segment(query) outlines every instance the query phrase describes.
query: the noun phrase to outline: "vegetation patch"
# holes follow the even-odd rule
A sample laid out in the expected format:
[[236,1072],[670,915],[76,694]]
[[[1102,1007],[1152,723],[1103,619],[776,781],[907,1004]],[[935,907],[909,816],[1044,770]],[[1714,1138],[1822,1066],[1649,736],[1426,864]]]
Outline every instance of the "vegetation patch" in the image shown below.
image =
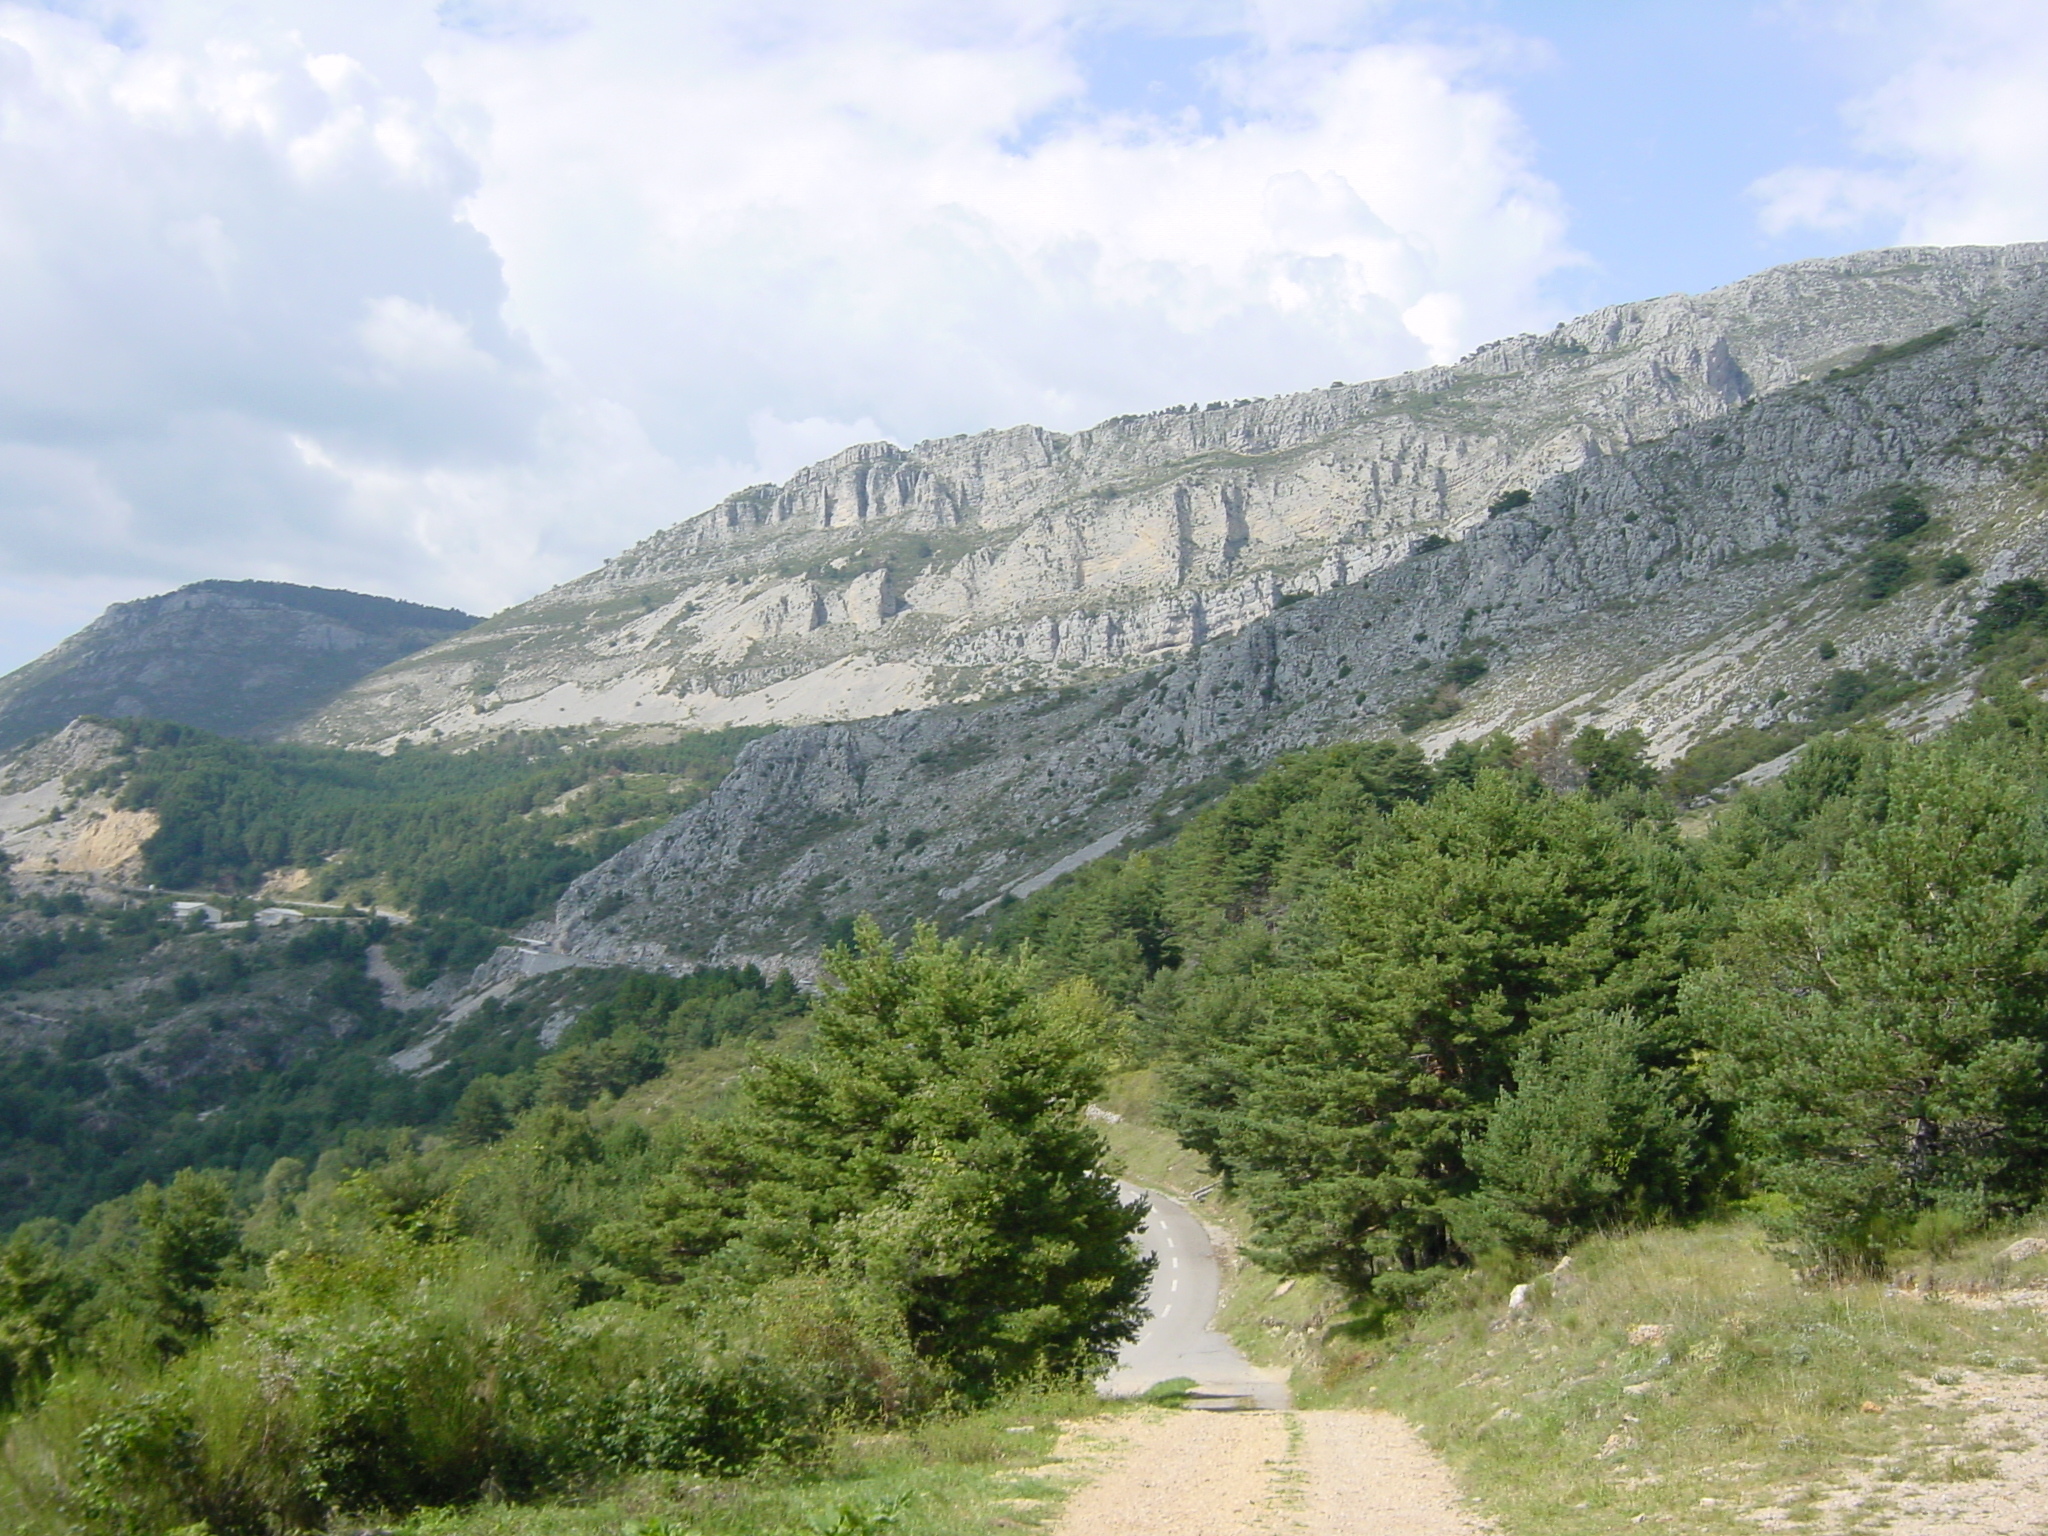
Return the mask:
[[250,891],[274,868],[312,868],[321,899],[382,899],[419,912],[502,928],[522,922],[552,902],[572,879],[687,806],[723,777],[739,748],[759,731],[734,730],[688,736],[666,746],[588,748],[549,736],[513,737],[463,753],[408,746],[383,754],[233,740],[174,725],[120,720],[126,749],[85,788],[118,786],[121,806],[157,810],[161,829],[143,848],[149,879],[172,890]]
[[10,1531],[266,1535],[371,1519],[421,1529],[531,1529],[492,1501],[589,1500],[715,1530],[779,1529],[768,1522],[819,1515],[822,1529],[977,1529],[977,1501],[1035,1499],[1006,1469],[1037,1462],[1077,1385],[1132,1332],[1147,1268],[1126,1245],[1137,1220],[1097,1169],[1104,1149],[1079,1117],[1117,1043],[1115,1022],[1085,982],[1042,989],[1030,965],[920,937],[900,955],[870,926],[830,960],[834,976],[801,1036],[725,1088],[726,1113],[648,1124],[588,1077],[632,1031],[716,1032],[728,1013],[759,1021],[795,995],[742,974],[629,982],[584,1017],[533,1080],[534,1100],[508,1123],[451,1139],[398,1132],[272,1166],[246,1201],[224,1173],[186,1172],[103,1205],[74,1227],[26,1227],[0,1255],[10,1420],[0,1471],[0,1519]]
[[[1491,1267],[1469,1272],[1396,1336],[1378,1339],[1341,1329],[1328,1350],[1325,1385],[1310,1402],[1381,1407],[1407,1415],[1446,1453],[1508,1531],[1529,1536],[1594,1536],[1657,1521],[1690,1531],[1753,1531],[1763,1521],[1883,1520],[1900,1484],[1981,1475],[1996,1468],[1995,1448],[1968,1416],[1928,1388],[1965,1370],[2036,1372],[2048,1364],[2048,1325],[2032,1310],[1988,1310],[1888,1293],[1878,1284],[1808,1286],[1770,1252],[1764,1233],[1740,1223],[1587,1240],[1562,1271]],[[1517,1277],[1531,1281],[1523,1307],[1509,1310],[1509,1286]]]

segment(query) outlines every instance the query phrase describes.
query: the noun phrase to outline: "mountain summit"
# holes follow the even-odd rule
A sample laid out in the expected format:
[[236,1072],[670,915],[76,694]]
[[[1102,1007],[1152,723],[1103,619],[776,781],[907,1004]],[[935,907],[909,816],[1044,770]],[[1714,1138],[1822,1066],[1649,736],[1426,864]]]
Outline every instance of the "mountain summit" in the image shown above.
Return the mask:
[[172,721],[230,735],[259,736],[277,733],[360,677],[477,623],[471,615],[378,596],[276,582],[208,580],[157,596],[111,606],[101,617],[37,660],[0,679],[0,750],[60,727],[80,715],[133,716]]

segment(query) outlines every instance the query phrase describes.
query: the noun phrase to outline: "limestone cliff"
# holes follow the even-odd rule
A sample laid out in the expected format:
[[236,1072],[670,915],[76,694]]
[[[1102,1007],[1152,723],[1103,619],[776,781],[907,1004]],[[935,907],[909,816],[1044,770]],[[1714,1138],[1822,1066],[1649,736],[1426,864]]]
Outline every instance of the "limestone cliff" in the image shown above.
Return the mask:
[[[747,957],[804,963],[836,920],[870,909],[891,923],[969,915],[1076,859],[1155,834],[1181,810],[1280,751],[1332,739],[1391,733],[1396,708],[1442,687],[1449,661],[1478,658],[1487,669],[1429,741],[1551,720],[1645,727],[1665,754],[1731,723],[1766,724],[1806,707],[1834,672],[1883,664],[1923,685],[1901,722],[1948,713],[1969,696],[1968,620],[1991,584],[2048,568],[2048,283],[1992,283],[2023,270],[2018,255],[1899,259],[1882,309],[1940,319],[1929,273],[1971,272],[1984,307],[1880,353],[1804,362],[1796,340],[1771,349],[1729,324],[1725,350],[1748,382],[1704,358],[1664,390],[1647,344],[1634,372],[1589,340],[1583,365],[1617,369],[1605,414],[1574,443],[1564,404],[1548,437],[1556,463],[1541,475],[1485,435],[1441,438],[1430,494],[1361,459],[1352,484],[1389,486],[1371,516],[1449,537],[1443,546],[1394,548],[1322,591],[1158,664],[1106,681],[868,720],[788,729],[750,744],[717,792],[571,887],[547,936],[568,955],[664,966]],[[1888,507],[1909,493],[1930,513],[1897,590],[1873,595],[1872,562]],[[1489,351],[1500,372],[1459,374],[1476,392],[1524,388],[1547,341]],[[1844,266],[1817,264],[1770,276],[1750,314],[1794,315],[1777,289]],[[1612,323],[1658,315],[1697,340],[1694,300],[1613,312]],[[1258,506],[1276,508],[1289,479],[1265,464],[1227,483],[1266,487]],[[1490,517],[1479,502],[1517,477],[1531,497]],[[1935,574],[1941,555],[1956,556],[1969,572],[1944,584]],[[1301,457],[1327,468],[1340,454],[1327,442]],[[1144,429],[1167,435],[1199,423],[1151,420]],[[1325,527],[1345,528],[1357,501],[1326,515]],[[1653,396],[1640,410],[1620,397],[1641,388]],[[1733,409],[1707,408],[1716,387]]]
[[852,719],[1143,669],[1245,629],[1295,599],[1348,588],[1480,526],[1503,493],[1533,487],[1730,413],[1883,348],[1966,318],[1999,294],[2039,282],[2048,270],[2048,246],[1892,250],[1785,266],[1710,293],[1623,305],[1481,349],[1463,362],[1373,383],[1119,418],[1071,435],[1026,427],[917,444],[857,446],[776,486],[749,488],[575,580],[360,682],[299,729],[304,738],[359,746],[538,727],[700,726]]

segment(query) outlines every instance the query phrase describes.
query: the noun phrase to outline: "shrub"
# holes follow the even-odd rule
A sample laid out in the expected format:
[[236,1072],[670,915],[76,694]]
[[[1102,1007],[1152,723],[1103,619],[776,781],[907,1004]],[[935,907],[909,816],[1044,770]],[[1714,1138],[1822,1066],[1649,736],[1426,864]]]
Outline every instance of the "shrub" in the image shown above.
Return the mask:
[[[43,1469],[70,1524],[96,1536],[151,1536],[199,1522],[216,1536],[254,1536],[327,1526],[338,1511],[392,1511],[543,1491],[622,1469],[731,1473],[808,1445],[837,1413],[874,1413],[874,1381],[918,1373],[911,1359],[877,1371],[878,1351],[814,1320],[845,1315],[845,1307],[817,1294],[782,1298],[805,1311],[807,1327],[736,1306],[733,1340],[714,1340],[682,1318],[616,1303],[572,1313],[559,1286],[463,1244],[419,1246],[373,1238],[355,1247],[291,1257],[266,1310],[184,1358],[151,1388],[114,1387],[78,1430],[30,1420],[31,1461]],[[899,1406],[926,1406],[932,1392],[899,1392]]]
[[2035,580],[2024,578],[2000,583],[1975,616],[1970,638],[1973,647],[1980,649],[1990,646],[2008,634],[2037,625],[2048,606],[2048,590]]
[[1673,1073],[1654,1069],[1655,1043],[1649,1029],[1632,1013],[1588,1014],[1557,1034],[1531,1039],[1516,1057],[1514,1088],[1497,1099],[1483,1132],[1466,1154],[1485,1183],[1454,1218],[1460,1241],[1469,1250],[1497,1242],[1522,1250],[1557,1252],[1590,1230],[1678,1212],[1686,1208],[1699,1172],[1700,1117],[1682,1107]]
[[1873,601],[1880,601],[1895,593],[1910,581],[1912,574],[1912,565],[1905,556],[1894,552],[1885,552],[1872,557],[1866,570],[1862,587],[1862,596]]
[[1892,540],[1905,538],[1923,528],[1930,519],[1923,500],[1917,493],[1908,491],[1894,497],[1887,504],[1881,526],[1885,539]]
[[1453,658],[1444,669],[1445,680],[1454,686],[1462,688],[1475,682],[1489,671],[1489,663],[1483,655],[1468,653]]
[[605,1460],[619,1468],[730,1473],[814,1443],[827,1406],[799,1375],[764,1357],[743,1355],[663,1363],[625,1383],[601,1409],[605,1424],[600,1438]]

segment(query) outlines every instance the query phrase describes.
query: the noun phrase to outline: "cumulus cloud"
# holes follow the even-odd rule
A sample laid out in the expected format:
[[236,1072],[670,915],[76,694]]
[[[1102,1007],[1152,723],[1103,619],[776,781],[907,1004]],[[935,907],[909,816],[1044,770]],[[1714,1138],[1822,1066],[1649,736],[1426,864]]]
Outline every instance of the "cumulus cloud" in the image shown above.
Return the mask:
[[436,65],[445,90],[481,105],[489,124],[473,216],[506,258],[515,314],[582,377],[633,406],[663,449],[690,458],[730,441],[765,400],[784,417],[873,418],[899,434],[950,431],[1027,419],[1069,426],[1117,409],[1360,376],[1448,355],[1533,318],[1540,281],[1565,258],[1560,214],[1502,97],[1475,82],[1473,56],[1402,43],[1286,49],[1252,36],[1213,73],[1221,118],[1076,113],[1089,84],[1075,69],[1076,23],[1028,5],[981,12],[982,36],[946,39],[904,22],[800,29],[765,40],[714,6],[661,9],[620,3],[558,46],[506,44],[467,50]]
[[[147,590],[203,575],[254,575],[359,586],[488,610],[586,568],[639,534],[863,437],[913,438],[1030,420],[1068,428],[1122,410],[1374,376],[1546,320],[1543,281],[1572,260],[1559,205],[1493,76],[1515,47],[1499,37],[1449,46],[1401,36],[1378,6],[1333,0],[985,0],[709,0],[669,7],[624,0],[385,0],[346,7],[310,0],[251,11],[193,0],[104,14],[0,7],[0,583],[93,594],[109,579]],[[1188,90],[1140,110],[1104,105],[1091,60],[1193,35],[1206,44]]]
[[2048,84],[2048,31],[2033,0],[1910,0],[1830,8],[1825,15],[1837,42],[1882,78],[1847,102],[1842,113],[1858,156],[1851,164],[1793,164],[1761,180],[1754,189],[1764,227],[1774,235],[1798,227],[1843,231],[1872,230],[1880,237],[1910,243],[2000,243],[2048,238],[2048,114],[2042,107]]

